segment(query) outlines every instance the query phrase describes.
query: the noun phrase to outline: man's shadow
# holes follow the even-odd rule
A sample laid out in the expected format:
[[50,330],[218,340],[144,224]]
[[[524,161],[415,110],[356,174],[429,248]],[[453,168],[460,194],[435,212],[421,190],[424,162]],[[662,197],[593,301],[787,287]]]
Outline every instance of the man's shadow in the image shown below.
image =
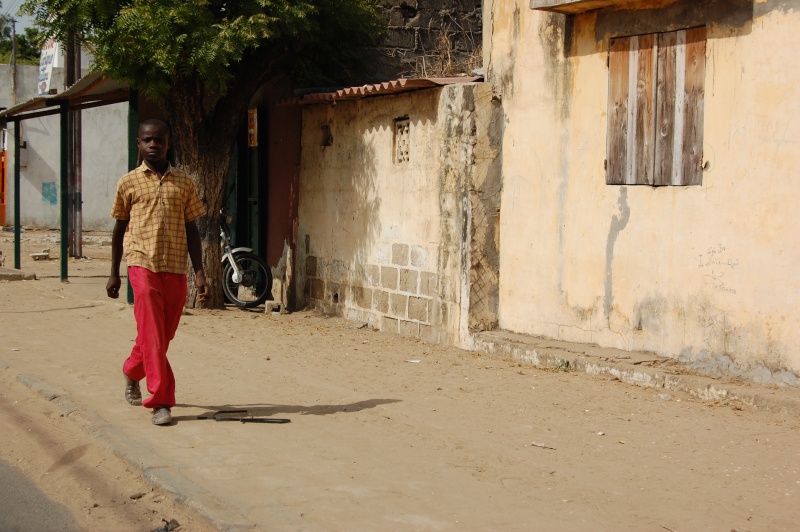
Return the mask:
[[397,399],[371,399],[347,404],[327,405],[267,405],[263,404],[219,405],[207,405],[177,404],[176,407],[183,408],[197,408],[207,410],[199,415],[172,416],[173,422],[202,420],[211,419],[227,420],[232,417],[259,419],[277,419],[272,417],[279,414],[320,415],[329,415],[343,412],[347,413],[356,412],[382,405],[396,403],[402,401]]

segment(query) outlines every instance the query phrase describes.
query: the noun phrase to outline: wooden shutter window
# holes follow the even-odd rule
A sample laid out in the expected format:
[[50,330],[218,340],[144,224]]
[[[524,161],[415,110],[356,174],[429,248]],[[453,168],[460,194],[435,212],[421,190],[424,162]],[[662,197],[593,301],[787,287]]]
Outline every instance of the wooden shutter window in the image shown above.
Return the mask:
[[654,102],[655,72],[655,35],[646,35],[614,39],[611,43],[609,62],[609,94],[607,150],[607,184],[652,184],[653,178]]
[[630,38],[619,38],[611,40],[609,48],[609,94],[607,120],[608,125],[607,138],[606,180],[608,184],[621,185],[626,183],[627,155],[627,127],[629,56],[629,48]]
[[657,115],[658,133],[656,139],[656,185],[700,185],[702,181],[702,150],[706,36],[705,27],[659,34],[658,61]]
[[613,39],[610,44],[607,155],[607,183],[621,185],[700,185],[702,180],[703,101],[704,96],[706,28]]
[[685,30],[685,61],[684,90],[683,159],[682,185],[702,185],[704,122],[704,99],[706,64],[706,27]]

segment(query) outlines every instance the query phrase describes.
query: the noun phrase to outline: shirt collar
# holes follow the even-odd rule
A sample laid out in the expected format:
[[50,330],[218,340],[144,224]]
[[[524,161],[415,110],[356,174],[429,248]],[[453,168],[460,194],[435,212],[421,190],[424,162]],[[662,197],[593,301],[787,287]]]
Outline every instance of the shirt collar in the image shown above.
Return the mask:
[[[139,169],[144,172],[149,174],[153,174],[157,175],[157,173],[149,167],[147,166],[146,162],[143,161],[140,166]],[[163,176],[167,176],[168,175],[172,172],[173,168],[173,166],[168,162],[167,170],[166,171],[163,175]]]

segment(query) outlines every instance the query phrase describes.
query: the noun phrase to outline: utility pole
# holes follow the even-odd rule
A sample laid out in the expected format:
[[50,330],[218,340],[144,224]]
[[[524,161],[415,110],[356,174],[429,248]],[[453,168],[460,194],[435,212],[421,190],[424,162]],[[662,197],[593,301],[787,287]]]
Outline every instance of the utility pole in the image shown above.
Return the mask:
[[[82,258],[82,203],[81,154],[82,150],[81,135],[81,110],[71,110],[68,114],[68,153],[70,213],[69,218],[70,223],[69,238],[71,257]],[[74,32],[70,30],[67,37],[65,71],[65,91],[81,78],[81,66],[80,47],[77,43],[77,39]]]
[[17,101],[17,96],[16,83],[17,79],[16,56],[16,35],[15,28],[16,20],[12,18],[11,22],[12,26],[12,40],[11,61],[10,59],[12,73],[11,74],[12,103],[12,105],[16,105]]
[[[75,238],[76,244],[73,256],[79,258],[83,258],[82,249],[82,134],[82,118],[80,110],[75,110],[71,112],[73,119],[73,169],[74,179],[75,225]],[[73,34],[73,51],[74,55],[73,66],[75,70],[74,75],[76,81],[80,79],[82,71],[81,58],[81,47]]]

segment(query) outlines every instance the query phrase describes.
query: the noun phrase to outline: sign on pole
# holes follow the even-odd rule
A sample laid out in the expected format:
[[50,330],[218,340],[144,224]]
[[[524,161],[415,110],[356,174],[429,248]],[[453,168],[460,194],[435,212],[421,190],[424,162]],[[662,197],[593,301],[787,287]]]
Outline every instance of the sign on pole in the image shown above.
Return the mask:
[[41,52],[40,61],[38,83],[38,95],[45,95],[49,94],[51,85],[53,67],[57,61],[60,51],[60,46],[58,42],[50,38],[46,43]]

